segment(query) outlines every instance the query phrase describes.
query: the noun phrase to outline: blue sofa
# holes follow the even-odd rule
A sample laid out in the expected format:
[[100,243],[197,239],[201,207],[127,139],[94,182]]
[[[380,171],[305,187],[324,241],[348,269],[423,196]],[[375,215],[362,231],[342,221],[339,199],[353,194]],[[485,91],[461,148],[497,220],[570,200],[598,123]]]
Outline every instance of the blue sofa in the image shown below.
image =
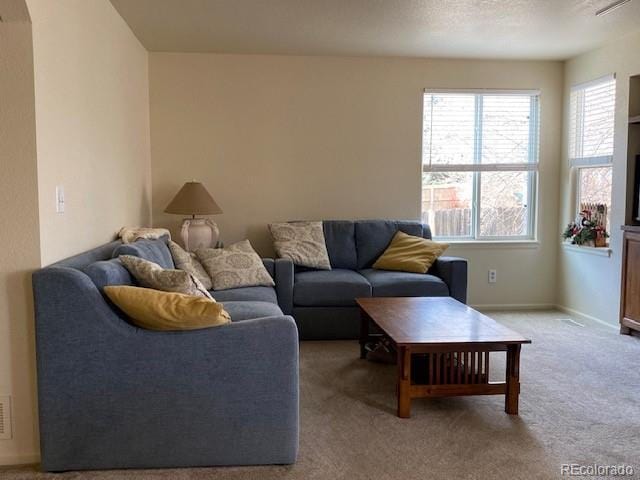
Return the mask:
[[279,304],[285,314],[293,314],[302,340],[337,339],[358,339],[359,327],[359,312],[355,302],[357,297],[420,296],[450,296],[466,304],[467,290],[467,260],[454,257],[440,257],[426,274],[422,274],[376,270],[370,267],[384,251],[397,231],[430,239],[431,233],[429,226],[415,221],[373,220],[353,221],[323,221],[323,228],[332,270],[326,271],[294,267],[290,260],[280,259],[275,260],[276,287]]
[[[137,328],[101,294],[101,288],[107,285],[129,285],[135,283],[116,257],[124,253],[137,255],[169,268],[174,266],[165,240],[143,241],[125,245],[114,242],[40,270],[33,274],[35,304],[38,387],[42,469],[49,471],[99,469],[268,464],[290,464],[296,460],[299,432],[298,389],[298,334],[294,320],[278,308],[275,288],[261,287],[214,292],[216,299],[223,301],[233,320],[230,325],[197,331],[157,332]],[[275,261],[266,259],[265,267],[275,278]]]

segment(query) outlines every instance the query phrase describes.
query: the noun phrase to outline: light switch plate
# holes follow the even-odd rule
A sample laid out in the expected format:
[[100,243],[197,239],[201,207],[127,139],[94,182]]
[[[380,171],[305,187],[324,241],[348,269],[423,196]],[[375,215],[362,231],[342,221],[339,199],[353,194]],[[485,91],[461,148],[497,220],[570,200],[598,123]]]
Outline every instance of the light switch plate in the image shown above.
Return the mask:
[[56,186],[56,212],[61,214],[64,213],[65,209],[65,196],[64,187],[62,186]]

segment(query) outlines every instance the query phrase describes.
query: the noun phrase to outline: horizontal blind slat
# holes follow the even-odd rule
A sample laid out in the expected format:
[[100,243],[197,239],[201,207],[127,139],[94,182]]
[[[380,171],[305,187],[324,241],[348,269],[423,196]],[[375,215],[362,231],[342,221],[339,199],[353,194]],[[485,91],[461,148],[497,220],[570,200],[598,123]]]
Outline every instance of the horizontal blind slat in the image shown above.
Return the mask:
[[538,171],[539,163],[486,164],[475,164],[441,164],[423,165],[423,172],[476,172],[499,171]]
[[[537,146],[534,155],[532,151],[532,143],[537,143],[537,113],[531,119],[533,103],[537,109],[537,91],[527,92],[432,92],[426,91],[424,97],[423,154],[423,164],[432,166],[445,165],[505,164],[530,163],[532,155],[537,156]],[[477,102],[481,96],[481,114],[476,110]],[[532,131],[536,138],[532,139]]]

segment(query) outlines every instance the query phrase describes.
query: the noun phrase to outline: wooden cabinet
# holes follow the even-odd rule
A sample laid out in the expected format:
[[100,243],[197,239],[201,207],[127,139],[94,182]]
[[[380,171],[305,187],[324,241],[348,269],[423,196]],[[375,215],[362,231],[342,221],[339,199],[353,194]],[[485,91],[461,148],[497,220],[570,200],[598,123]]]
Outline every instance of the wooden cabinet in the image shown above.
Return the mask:
[[621,334],[630,334],[632,330],[640,331],[640,226],[623,226],[624,233],[623,244],[621,299],[620,330]]
[[620,332],[624,334],[630,334],[631,330],[640,331],[640,212],[638,196],[640,195],[640,164],[640,75],[636,75],[629,78],[629,118],[627,148],[627,197],[625,209],[625,217],[627,225],[622,227],[624,232],[623,243],[622,272],[620,326]]

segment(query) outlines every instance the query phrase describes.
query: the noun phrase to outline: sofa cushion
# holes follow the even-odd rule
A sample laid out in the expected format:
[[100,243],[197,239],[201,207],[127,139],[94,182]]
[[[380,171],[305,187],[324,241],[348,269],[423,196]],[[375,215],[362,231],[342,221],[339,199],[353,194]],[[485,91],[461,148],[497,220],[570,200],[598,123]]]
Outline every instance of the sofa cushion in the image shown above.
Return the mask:
[[119,239],[84,252],[58,261],[50,265],[50,266],[74,268],[79,270],[83,270],[91,264],[95,262],[107,260],[113,258],[113,251],[123,243]]
[[353,270],[341,269],[335,269],[330,271],[314,271],[300,272],[295,275],[293,297],[294,305],[303,306],[350,306],[355,305],[355,297],[371,297],[371,285],[363,276]]
[[209,291],[215,300],[220,302],[237,301],[254,301],[267,302],[277,304],[277,295],[274,287],[258,286],[253,287],[245,287],[216,291]]
[[135,278],[142,287],[168,292],[175,292],[195,296],[200,296],[211,299],[211,295],[197,278],[190,273],[183,270],[175,269],[164,269],[159,265],[155,263],[136,256],[126,255],[122,255],[118,258],[126,268]]
[[111,301],[129,317],[136,326],[150,330],[166,331],[191,330],[224,325],[231,322],[229,314],[224,310],[223,305],[205,297],[198,297],[175,292],[168,292],[147,288],[128,286],[112,286],[105,287],[104,291]]
[[275,286],[274,280],[268,272],[263,261],[255,251],[248,240],[244,240],[223,248],[204,248],[196,250],[196,254],[212,281],[213,290],[219,290],[255,286]]
[[205,269],[193,252],[188,252],[175,242],[169,240],[168,245],[176,268],[189,272],[200,281],[205,288],[209,290],[212,289],[212,281]]
[[440,243],[420,237],[406,234],[399,230],[394,236],[390,244],[384,252],[376,261],[373,265],[373,269],[418,273],[425,274],[436,260],[448,248],[448,244]]
[[124,267],[119,259],[110,259],[112,260],[94,262],[85,267],[83,271],[88,275],[99,290],[102,291],[105,286],[116,285],[136,285],[136,283],[128,270]]
[[139,240],[133,243],[120,245],[113,251],[113,258],[123,255],[130,255],[142,258],[149,261],[156,263],[165,269],[174,269],[175,267],[170,251],[166,243],[166,239],[162,238],[157,240]]
[[413,236],[423,236],[423,227],[421,223],[416,221],[369,220],[355,221],[355,234],[357,257],[357,269],[369,268],[385,250],[398,230]]
[[273,239],[273,245],[278,257],[291,259],[295,265],[305,267],[317,269],[330,270],[331,266],[326,246],[322,222],[294,221],[295,222],[273,223],[268,226]]
[[326,245],[331,265],[335,269],[348,269],[355,270],[357,267],[357,257],[355,239],[355,226],[353,221],[332,220],[323,222],[323,227]]
[[222,302],[224,309],[230,314],[232,322],[272,316],[281,316],[282,312],[278,305],[269,302],[255,301],[230,301],[226,302]]
[[365,269],[358,272],[367,279],[372,287],[372,297],[389,297],[393,296],[404,297],[433,296],[449,296],[449,290],[446,284],[438,277],[429,274],[425,274],[369,269]]

